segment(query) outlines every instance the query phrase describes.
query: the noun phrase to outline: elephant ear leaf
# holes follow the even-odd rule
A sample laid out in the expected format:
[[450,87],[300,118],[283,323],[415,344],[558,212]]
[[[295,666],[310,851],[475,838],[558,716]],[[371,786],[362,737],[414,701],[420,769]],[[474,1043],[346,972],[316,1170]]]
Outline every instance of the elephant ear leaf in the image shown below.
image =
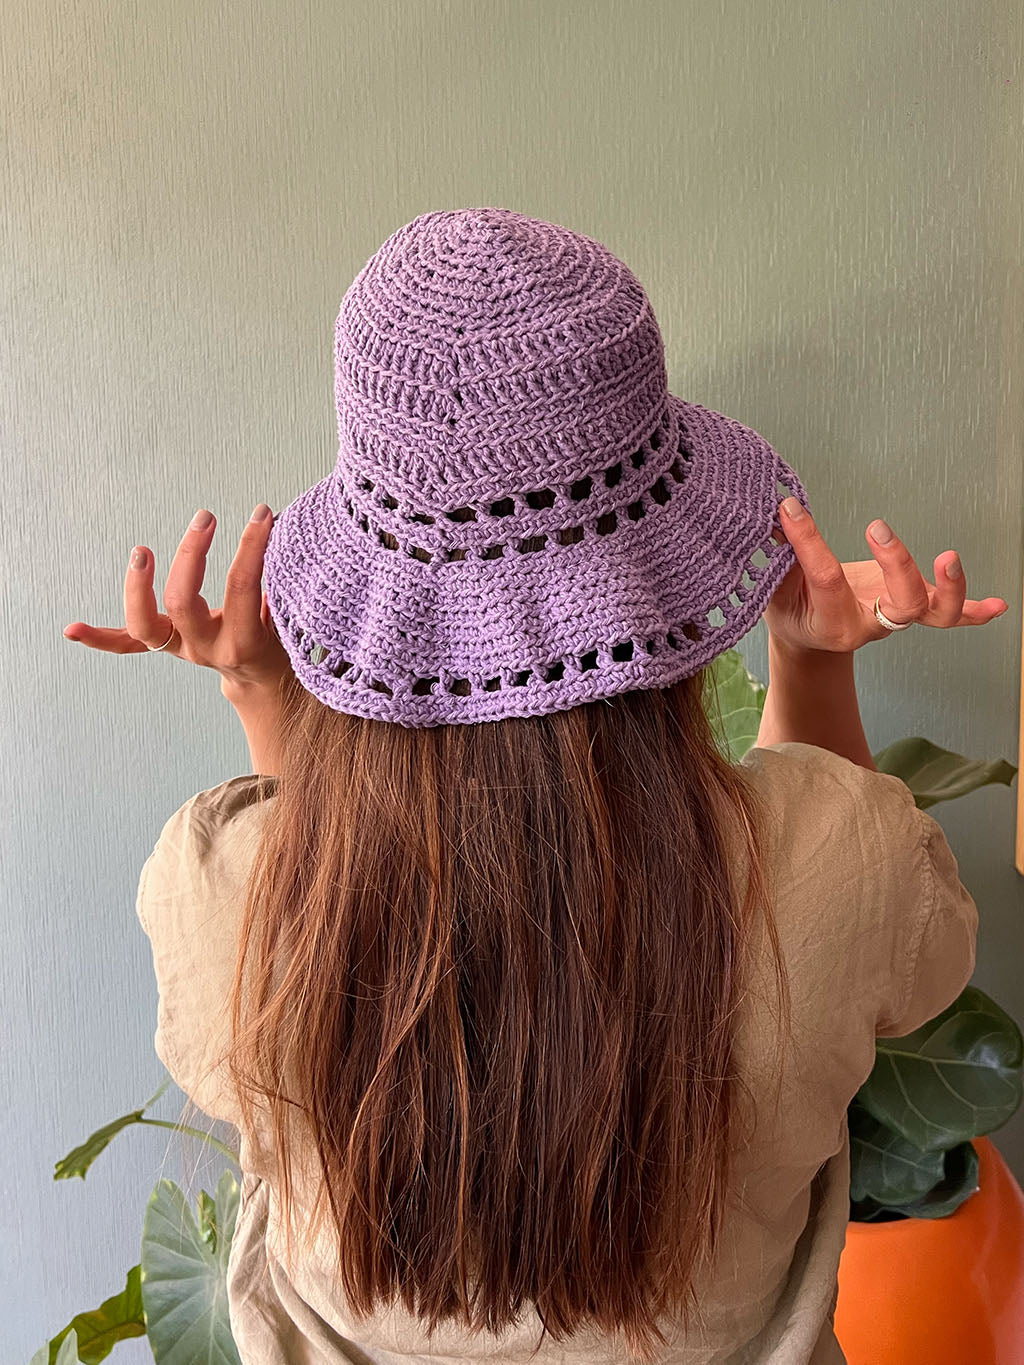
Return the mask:
[[34,1353],[30,1361],[30,1365],[79,1365],[80,1359],[76,1332],[71,1328],[62,1338],[51,1357],[52,1343],[42,1347]]
[[94,1132],[83,1142],[55,1164],[54,1180],[68,1179],[74,1176],[84,1178],[91,1165],[117,1135],[126,1128],[142,1121],[144,1113],[142,1108],[113,1120]]
[[167,1179],[159,1181],[150,1198],[144,1221],[142,1243],[142,1293],[150,1344],[156,1365],[240,1365],[229,1322],[226,1279],[227,1265],[239,1202],[238,1183],[229,1171],[223,1172],[213,1199],[204,1191],[199,1198],[199,1220],[194,1217],[178,1185]]
[[1006,1122],[1021,1105],[1024,1041],[1016,1022],[980,989],[969,985],[948,1008],[913,1032],[902,1038],[877,1037],[874,1069],[855,1097],[875,1118],[921,1149],[950,1149],[971,1138],[991,1132]]
[[971,759],[940,747],[921,737],[909,737],[897,741],[873,756],[879,770],[900,777],[911,790],[919,808],[926,809],[938,803],[965,795],[986,785],[999,784],[1010,785],[1017,770],[1009,761]]
[[143,1106],[136,1110],[121,1116],[102,1126],[55,1164],[54,1179],[59,1180],[77,1176],[83,1179],[92,1164],[118,1134],[128,1127],[145,1122],[144,1116],[146,1112],[166,1090],[171,1080],[169,1074],[154,1094]]
[[712,729],[720,749],[732,762],[738,762],[756,741],[767,690],[747,669],[742,655],[735,648],[719,655],[708,669],[710,700],[707,708]]
[[44,1365],[57,1365],[62,1358],[60,1352],[69,1336],[75,1338],[75,1353],[70,1359],[88,1365],[96,1365],[105,1359],[119,1342],[147,1335],[140,1286],[140,1268],[136,1265],[128,1272],[123,1290],[104,1301],[98,1309],[77,1314],[63,1330],[50,1341],[47,1355],[43,1357]]

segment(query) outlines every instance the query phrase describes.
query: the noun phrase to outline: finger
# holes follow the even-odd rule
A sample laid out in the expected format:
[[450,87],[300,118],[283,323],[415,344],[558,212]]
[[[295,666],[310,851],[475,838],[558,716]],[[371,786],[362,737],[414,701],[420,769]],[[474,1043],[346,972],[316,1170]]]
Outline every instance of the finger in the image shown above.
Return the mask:
[[956,625],[983,625],[1006,612],[1008,605],[1005,600],[997,597],[989,597],[981,600],[969,599],[965,601],[961,618]]
[[157,648],[168,640],[172,627],[170,618],[159,611],[153,589],[155,561],[152,553],[146,546],[135,546],[130,556],[124,584],[124,610],[127,635],[143,648]]
[[75,622],[66,626],[63,632],[65,638],[105,652],[124,654],[146,651],[146,645],[140,641],[135,639],[124,628],[110,628],[94,627],[82,622]]
[[199,640],[209,635],[216,628],[207,603],[200,594],[205,572],[207,555],[216,527],[216,518],[207,509],[199,509],[182,538],[171,565],[164,589],[164,605],[171,620],[184,639]]
[[222,614],[222,628],[239,651],[254,650],[267,638],[263,615],[264,596],[262,590],[263,561],[273,521],[271,509],[261,502],[255,509],[241,536],[237,550],[227,573]]
[[955,627],[961,620],[966,594],[966,583],[960,558],[956,551],[944,551],[933,561],[934,579],[931,607],[927,617],[927,624],[942,628]]
[[929,588],[910,552],[888,524],[877,518],[867,528],[865,536],[874,557],[882,570],[884,590],[880,595],[882,611],[897,624],[918,620],[928,613],[930,602]]
[[793,547],[798,561],[803,571],[812,604],[834,613],[837,603],[848,597],[851,604],[856,605],[856,601],[839,561],[829,547],[810,514],[795,497],[789,496],[780,503],[781,519],[786,538]]

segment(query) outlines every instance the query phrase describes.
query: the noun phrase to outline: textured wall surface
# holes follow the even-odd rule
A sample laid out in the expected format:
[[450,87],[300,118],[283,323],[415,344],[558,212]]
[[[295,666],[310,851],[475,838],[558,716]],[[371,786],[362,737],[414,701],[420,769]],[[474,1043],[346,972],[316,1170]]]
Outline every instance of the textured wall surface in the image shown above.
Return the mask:
[[[390,232],[427,209],[499,205],[568,225],[606,242],[645,283],[664,331],[672,391],[756,426],[801,473],[822,526],[841,558],[867,558],[863,527],[885,514],[926,565],[946,547],[961,549],[972,595],[1002,594],[1012,610],[983,631],[912,631],[866,649],[858,659],[864,712],[873,747],[916,733],[968,754],[1016,758],[1021,583],[1024,312],[1021,170],[1021,17],[1009,3],[939,0],[925,7],[801,2],[767,8],[707,2],[354,0],[286,5],[9,0],[0,52],[3,324],[0,348],[5,727],[4,1012],[0,1280],[9,1290],[0,1356],[22,1360],[73,1313],[113,1293],[136,1258],[144,1200],[160,1172],[191,1180],[197,1157],[158,1128],[127,1133],[82,1182],[53,1183],[52,1162],[99,1124],[143,1102],[163,1074],[151,1048],[156,1003],[147,943],[133,914],[137,874],[166,817],[194,792],[248,769],[248,751],[213,677],[169,658],[99,656],[60,637],[67,621],[118,622],[126,557],[137,540],[153,547],[161,573],[197,505],[218,513],[208,595],[216,602],[234,539],[257,500],[279,509],[332,464],[331,331],[338,302],[355,273]],[[1012,794],[995,787],[938,810],[982,913],[976,982],[1024,1020],[1020,879],[1013,869]],[[1024,1115],[996,1138],[1024,1179]],[[760,627],[743,647],[756,668],[765,658]],[[134,1342],[117,1359],[149,1358]],[[158,1112],[178,1113],[176,1092]]]

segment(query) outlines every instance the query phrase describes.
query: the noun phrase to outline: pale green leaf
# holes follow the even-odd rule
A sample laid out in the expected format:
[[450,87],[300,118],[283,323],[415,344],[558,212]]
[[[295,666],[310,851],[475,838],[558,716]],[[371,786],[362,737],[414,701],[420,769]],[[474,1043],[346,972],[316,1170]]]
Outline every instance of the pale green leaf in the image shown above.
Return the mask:
[[[60,1343],[52,1360],[52,1365],[78,1365],[79,1359],[77,1337],[74,1330],[70,1330]],[[30,1361],[30,1365],[51,1365],[51,1350],[48,1343],[35,1352]]]
[[160,1180],[150,1197],[144,1221],[142,1245],[142,1292],[150,1343],[157,1365],[240,1365],[231,1332],[227,1304],[226,1269],[239,1201],[238,1183],[228,1170],[220,1178],[215,1199],[200,1197],[202,1228],[191,1212],[179,1187],[170,1180]]
[[706,706],[712,730],[721,751],[735,763],[756,743],[767,688],[747,670],[743,656],[734,648],[718,656],[708,668]]

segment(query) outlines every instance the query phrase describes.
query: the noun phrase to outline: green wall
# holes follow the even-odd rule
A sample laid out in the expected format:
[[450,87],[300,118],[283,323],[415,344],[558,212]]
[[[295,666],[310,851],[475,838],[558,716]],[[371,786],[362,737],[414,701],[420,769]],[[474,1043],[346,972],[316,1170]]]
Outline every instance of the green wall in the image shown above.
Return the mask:
[[[67,621],[116,622],[129,547],[148,542],[163,570],[194,508],[209,505],[222,523],[210,566],[215,595],[243,521],[261,498],[278,510],[334,462],[330,334],[338,302],[355,273],[390,232],[427,209],[499,205],[570,226],[606,242],[644,282],[664,330],[672,391],[756,426],[802,474],[819,521],[842,558],[867,558],[863,527],[884,514],[927,566],[942,549],[960,548],[973,596],[1004,595],[1011,611],[981,631],[911,631],[863,650],[858,670],[873,747],[914,732],[968,754],[1016,758],[1022,563],[1022,18],[1011,3],[935,0],[926,6],[809,4],[462,2],[239,4],[10,0],[0,58],[4,126],[0,428],[8,494],[0,527],[8,736],[4,747],[6,948],[0,967],[9,1023],[0,1068],[8,1097],[0,1146],[9,1234],[0,1240],[0,1281],[19,1289],[4,1318],[5,1359],[23,1358],[73,1312],[116,1290],[135,1254],[144,1200],[156,1173],[193,1160],[154,1132],[129,1134],[81,1183],[54,1185],[51,1163],[99,1123],[143,1101],[161,1075],[151,1047],[155,1002],[148,948],[133,914],[136,877],[164,819],[192,793],[248,768],[248,753],[214,678],[167,658],[94,656],[60,638]],[[982,911],[976,982],[1023,1020],[1022,881],[1013,868],[1013,796],[994,787],[938,812]],[[1024,1114],[997,1138],[1024,1179]],[[764,667],[760,629],[743,646],[754,667]]]

